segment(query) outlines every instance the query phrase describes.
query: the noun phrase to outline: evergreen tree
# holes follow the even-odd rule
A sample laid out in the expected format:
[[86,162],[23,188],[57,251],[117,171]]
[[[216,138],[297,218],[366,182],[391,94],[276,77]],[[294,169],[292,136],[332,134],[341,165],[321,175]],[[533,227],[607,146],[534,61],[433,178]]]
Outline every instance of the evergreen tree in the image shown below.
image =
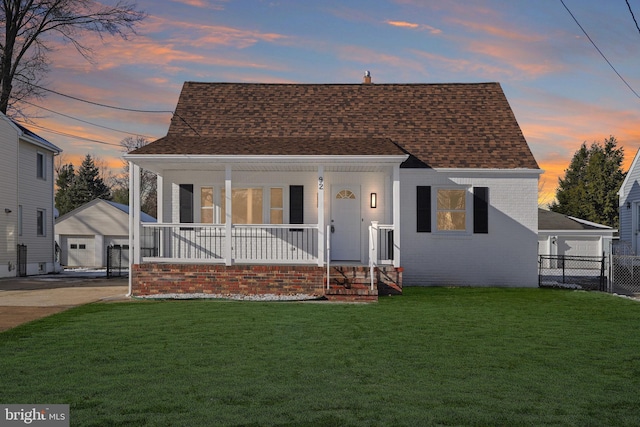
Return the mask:
[[556,195],[557,202],[553,202],[549,208],[553,211],[617,228],[618,224],[618,199],[617,192],[625,177],[622,167],[624,156],[624,151],[622,147],[618,148],[616,138],[611,136],[601,144],[595,142],[588,148],[585,142],[574,155],[568,169],[565,172],[565,177],[559,179],[559,185]]
[[64,215],[74,209],[71,194],[73,183],[75,176],[75,172],[73,164],[66,164],[61,166],[57,173],[56,183],[57,189],[55,196],[55,205],[58,210],[60,215]]
[[105,184],[95,163],[91,155],[87,154],[81,165],[75,178],[71,193],[74,207],[78,207],[95,199],[100,198],[106,200],[111,200],[111,193],[109,187]]

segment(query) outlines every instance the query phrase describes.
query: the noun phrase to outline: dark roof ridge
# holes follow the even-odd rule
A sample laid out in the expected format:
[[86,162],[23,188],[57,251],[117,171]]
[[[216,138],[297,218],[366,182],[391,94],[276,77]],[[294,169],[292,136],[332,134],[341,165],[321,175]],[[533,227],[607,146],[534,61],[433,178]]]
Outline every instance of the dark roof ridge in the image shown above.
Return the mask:
[[267,82],[217,82],[195,81],[185,81],[184,85],[190,84],[207,85],[253,85],[282,86],[361,86],[365,87],[372,86],[437,86],[472,85],[495,85],[502,86],[499,82],[494,81],[476,82],[442,82],[422,83],[418,82],[396,83],[380,83],[374,82],[370,84],[358,83],[359,82],[349,83],[315,83],[293,82],[289,83]]

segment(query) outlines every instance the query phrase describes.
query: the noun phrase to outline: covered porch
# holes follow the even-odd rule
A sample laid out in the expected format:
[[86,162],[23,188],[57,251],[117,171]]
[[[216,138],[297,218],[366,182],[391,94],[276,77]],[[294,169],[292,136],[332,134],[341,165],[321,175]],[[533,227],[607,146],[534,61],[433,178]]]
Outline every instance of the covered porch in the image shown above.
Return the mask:
[[[377,297],[378,284],[391,281],[394,287],[401,290],[399,167],[407,155],[350,156],[245,156],[179,155],[129,155],[125,156],[130,164],[130,245],[131,255],[130,294],[137,295],[192,293],[198,294],[273,294],[321,297],[333,294],[352,296],[360,293]],[[150,170],[158,175],[158,222],[153,224],[140,222],[140,169]],[[351,268],[351,273],[344,274],[345,268]]]

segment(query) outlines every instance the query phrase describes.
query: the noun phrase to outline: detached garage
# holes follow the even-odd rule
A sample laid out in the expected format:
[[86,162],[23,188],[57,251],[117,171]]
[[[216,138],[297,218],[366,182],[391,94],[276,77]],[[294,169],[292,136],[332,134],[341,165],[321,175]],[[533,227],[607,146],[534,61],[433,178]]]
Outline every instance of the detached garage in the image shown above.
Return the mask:
[[608,255],[611,248],[611,242],[617,230],[610,227],[539,208],[538,217],[538,255],[581,256],[600,257],[604,254]]
[[[124,248],[123,255],[128,254],[129,236],[129,211],[128,206],[100,199],[96,199],[56,219],[55,224],[55,239],[60,248],[60,264],[67,267],[86,267],[99,268],[106,267],[107,259],[107,248],[111,246]],[[156,222],[155,218],[142,213],[142,222]]]

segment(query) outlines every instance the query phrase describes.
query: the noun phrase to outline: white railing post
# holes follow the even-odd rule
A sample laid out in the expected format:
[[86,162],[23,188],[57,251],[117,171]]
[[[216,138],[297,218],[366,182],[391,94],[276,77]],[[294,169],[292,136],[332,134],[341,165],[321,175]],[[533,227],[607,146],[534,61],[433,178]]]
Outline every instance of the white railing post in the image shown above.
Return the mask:
[[375,289],[374,288],[374,273],[375,265],[377,264],[378,256],[377,240],[378,234],[378,221],[372,221],[369,227],[369,246],[370,250],[369,259],[370,274],[371,290]]
[[327,278],[326,287],[328,291],[330,287],[330,258],[331,260],[330,253],[330,241],[331,227],[329,224],[326,229],[326,256],[327,274]]

